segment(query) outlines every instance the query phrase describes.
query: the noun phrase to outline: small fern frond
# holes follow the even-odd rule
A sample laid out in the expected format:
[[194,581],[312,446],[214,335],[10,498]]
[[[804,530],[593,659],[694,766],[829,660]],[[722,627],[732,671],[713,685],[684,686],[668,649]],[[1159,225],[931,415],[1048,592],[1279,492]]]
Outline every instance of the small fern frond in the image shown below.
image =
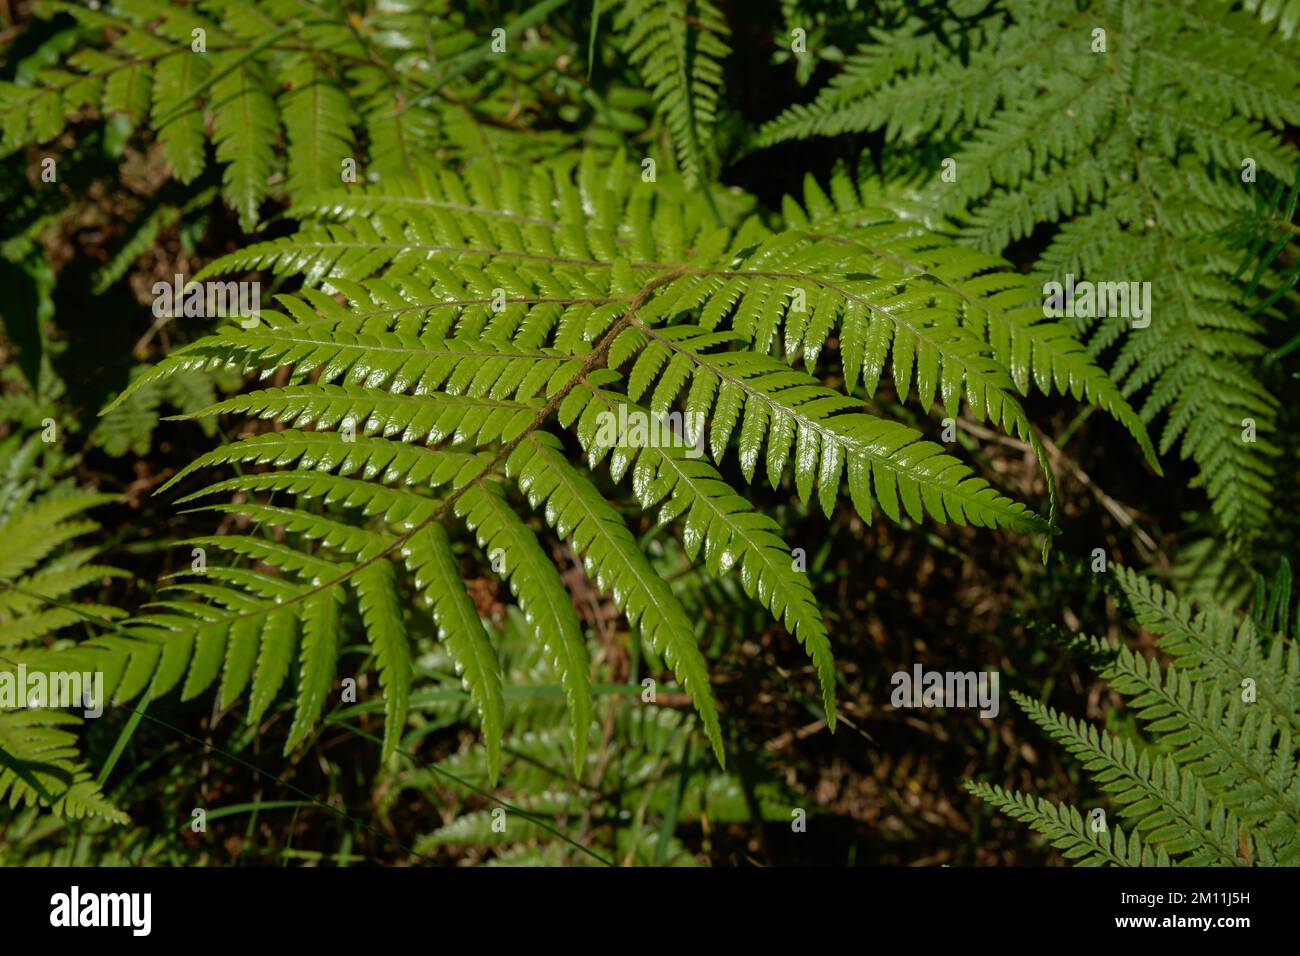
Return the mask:
[[1238,844],[1241,827],[1235,816],[1220,809],[1212,809],[1204,782],[1184,771],[1170,758],[1099,732],[1095,728],[1062,714],[1016,691],[1011,696],[1028,716],[1081,761],[1115,802],[1137,832],[1147,836],[1148,841],[1161,843],[1171,854],[1187,854],[1192,865],[1241,865]]

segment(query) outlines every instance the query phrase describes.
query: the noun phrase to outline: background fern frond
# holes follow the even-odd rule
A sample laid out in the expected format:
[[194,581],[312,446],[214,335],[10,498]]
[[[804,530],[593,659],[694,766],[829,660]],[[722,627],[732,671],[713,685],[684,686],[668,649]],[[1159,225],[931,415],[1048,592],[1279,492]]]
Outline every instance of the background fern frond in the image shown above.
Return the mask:
[[[112,496],[88,494],[66,484],[38,492],[32,481],[42,443],[40,434],[14,435],[0,442],[0,458],[8,465],[0,479],[0,536],[5,542],[5,554],[0,563],[0,680],[6,688],[0,708],[0,798],[12,807],[41,805],[61,817],[76,818],[91,816],[123,824],[128,818],[107,799],[79,756],[75,730],[83,719],[48,696],[37,705],[28,700],[28,682],[39,677],[48,688],[60,687],[63,675],[77,674],[86,699],[74,703],[107,707],[107,700],[92,700],[94,689],[83,682],[101,669],[95,655],[83,645],[66,643],[67,631],[79,624],[87,613],[109,620],[122,614],[115,608],[81,602],[79,606],[63,604],[95,583],[126,572],[93,563],[94,550],[68,547],[100,526],[83,514],[113,500]],[[58,645],[46,639],[58,637]]]
[[712,175],[718,158],[714,138],[723,73],[721,62],[731,53],[726,39],[730,31],[722,14],[709,0],[621,0],[614,19],[615,29],[622,34],[622,44],[630,62],[640,71],[644,85],[653,91],[657,110],[667,126],[680,170],[689,188]]
[[[1061,714],[1039,700],[1013,690],[1012,697],[1031,719],[1078,757],[1130,826],[1128,853],[1119,850],[1122,832],[1104,822],[1085,831],[1077,809],[1056,807],[1044,800],[968,781],[969,791],[1041,832],[1070,859],[1113,865],[1295,865],[1300,858],[1300,780],[1296,731],[1300,723],[1300,703],[1294,694],[1300,672],[1300,650],[1279,630],[1264,632],[1287,619],[1281,610],[1290,600],[1285,567],[1279,575],[1272,600],[1261,584],[1258,607],[1251,617],[1221,607],[1197,610],[1129,569],[1115,568],[1115,576],[1139,623],[1156,635],[1160,647],[1176,661],[1167,667],[1109,640],[1093,639],[1082,642],[1101,663],[1100,675],[1124,698],[1143,726],[1146,735],[1112,735]],[[1131,841],[1140,836],[1146,849],[1137,851]]]
[[[1016,3],[974,22],[913,16],[894,28],[877,31],[813,103],[792,108],[765,128],[764,141],[882,129],[889,140],[912,145],[938,138],[949,151],[929,167],[931,205],[959,223],[967,240],[994,254],[1034,234],[1047,240],[1036,266],[1036,281],[1148,281],[1158,313],[1147,327],[1130,328],[1125,316],[1074,319],[1072,332],[1088,336],[1088,352],[1107,358],[1114,383],[1104,401],[1128,425],[1161,423],[1159,451],[1194,460],[1220,527],[1239,550],[1266,531],[1275,486],[1277,403],[1264,357],[1266,328],[1252,313],[1227,233],[1256,203],[1255,172],[1291,182],[1299,165],[1294,148],[1276,133],[1300,117],[1293,42],[1272,32],[1248,14],[1171,1],[1134,6],[1124,4]],[[1267,256],[1250,284],[1284,290],[1290,281]],[[1142,400],[1136,413],[1114,410],[1117,397]]]

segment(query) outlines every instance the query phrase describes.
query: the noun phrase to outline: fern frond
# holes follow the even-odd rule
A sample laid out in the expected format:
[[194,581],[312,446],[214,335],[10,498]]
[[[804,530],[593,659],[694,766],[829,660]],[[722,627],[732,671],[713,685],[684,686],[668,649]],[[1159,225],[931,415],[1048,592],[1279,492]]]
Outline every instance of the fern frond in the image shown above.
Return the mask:
[[1138,833],[1146,835],[1149,842],[1160,842],[1171,854],[1186,854],[1193,865],[1242,865],[1237,849],[1241,828],[1236,816],[1212,805],[1204,783],[1180,768],[1172,759],[1098,732],[1095,728],[1062,714],[1018,692],[1012,692],[1013,699],[1030,718],[1080,760],[1117,804]]
[[282,111],[288,143],[288,191],[291,196],[308,195],[338,187],[346,171],[344,164],[346,160],[356,161],[356,146],[352,131],[356,122],[355,112],[348,97],[335,78],[316,61],[304,61],[287,74],[288,90],[282,94]]
[[792,451],[796,486],[802,500],[810,499],[814,482],[818,483],[820,504],[829,518],[835,502],[842,472],[847,470],[850,492],[859,515],[871,520],[873,483],[881,509],[894,521],[901,521],[903,508],[913,520],[921,521],[927,511],[935,520],[1032,531],[1045,528],[1023,505],[1005,499],[935,444],[921,442],[915,430],[867,415],[850,413],[858,403],[761,352],[703,352],[726,338],[685,323],[658,331],[639,324],[635,332],[648,340],[629,376],[628,397],[638,400],[657,377],[653,367],[668,362],[650,405],[651,412],[666,413],[682,389],[689,389],[685,412],[711,421],[709,435],[715,460],[720,460],[743,410],[738,446],[742,472],[750,482],[766,442],[766,472],[771,485],[777,488]]
[[[1161,469],[1143,422],[1105,372],[1096,365],[1066,327],[1045,317],[1040,289],[1010,270],[997,258],[952,244],[921,227],[890,223],[880,209],[867,203],[871,174],[862,169],[855,175],[840,163],[831,176],[828,195],[812,177],[805,178],[803,205],[787,199],[783,208],[787,222],[794,227],[821,234],[830,233],[870,254],[881,278],[921,278],[953,295],[959,324],[988,349],[993,360],[1007,370],[1022,395],[1034,384],[1046,395],[1056,391],[1093,403],[1120,421],[1139,444],[1149,464],[1160,475]],[[874,371],[884,365],[883,356],[872,362],[863,346],[854,346],[864,352],[864,368]],[[808,346],[821,343],[805,342],[806,362]]]
[[[1041,451],[1002,355],[1021,378],[1094,400],[1122,418],[1125,408],[1060,330],[1007,317],[996,261],[879,218],[837,241],[806,226],[774,232],[754,218],[721,229],[697,194],[642,183],[627,160],[609,166],[593,154],[495,178],[482,167],[318,195],[298,208],[318,223],[226,257],[205,271],[264,268],[305,279],[301,291],[280,296],[254,323],[231,324],[171,354],[117,398],[180,373],[221,369],[262,377],[287,371],[288,384],[258,388],[185,416],[252,415],[290,427],[245,438],[204,454],[170,478],[164,491],[215,465],[271,466],[191,494],[287,492],[318,510],[249,501],[217,508],[288,532],[285,540],[235,535],[200,542],[282,571],[295,590],[270,596],[241,580],[217,604],[242,608],[234,615],[181,604],[125,627],[159,650],[172,687],[198,632],[255,617],[292,636],[325,611],[321,596],[381,562],[405,560],[480,714],[495,774],[501,694],[491,649],[461,588],[445,533],[461,523],[478,539],[479,555],[505,578],[564,690],[575,767],[585,762],[591,691],[585,633],[538,532],[517,513],[510,478],[584,560],[585,567],[691,696],[715,756],[723,761],[721,725],[695,629],[587,471],[608,459],[613,480],[629,478],[640,506],[679,526],[685,554],[715,576],[738,570],[741,586],[791,632],[813,661],[831,728],[835,723],[833,650],[812,589],[774,525],[683,443],[707,436],[713,463],[725,464],[734,443],[746,482],[764,459],[768,482],[779,489],[791,462],[796,493],[831,514],[846,482],[849,502],[868,521],[877,504],[892,521],[933,519],[1036,533],[1048,525],[911,429],[867,414],[854,386],[866,368],[873,388],[891,348],[898,394],[955,408],[960,400]],[[842,392],[768,354],[780,329],[809,369],[836,325],[849,386]],[[661,441],[629,442],[601,425],[681,407],[694,423]],[[241,652],[268,655],[256,711],[283,682],[284,660],[247,626]],[[314,714],[329,648],[316,640],[298,704],[302,721]],[[369,600],[367,630],[390,642],[400,626],[387,599]],[[573,432],[586,455],[586,469],[565,461],[551,425]],[[249,663],[227,665],[232,691],[246,684]],[[218,674],[210,663],[187,680],[187,694]],[[790,309],[796,287],[809,291],[807,319]],[[373,519],[361,529],[330,512],[340,507]],[[889,258],[907,251],[923,263],[923,272]],[[985,310],[972,320],[970,297]]]
[[416,587],[423,589],[426,601],[432,608],[440,639],[445,642],[458,672],[462,674],[474,700],[484,734],[489,782],[494,785],[500,772],[500,752],[503,729],[503,703],[499,665],[494,651],[472,602],[461,586],[459,573],[445,532],[440,525],[431,524],[409,539],[404,558],[414,577]]
[[[1125,699],[1151,740],[1107,735],[1015,690],[1011,695],[1031,719],[1078,757],[1147,845],[1167,865],[1295,865],[1300,858],[1300,750],[1296,729],[1300,711],[1294,692],[1300,672],[1300,653],[1280,632],[1266,639],[1262,632],[1287,619],[1281,610],[1290,600],[1285,566],[1270,599],[1263,587],[1254,615],[1242,618],[1223,607],[1200,612],[1126,568],[1115,568],[1116,578],[1139,620],[1177,660],[1167,668],[1112,641],[1095,638],[1078,641],[1101,663],[1100,674]],[[1080,826],[1069,827],[1070,813],[1079,824],[1077,811],[1053,808],[1046,801],[967,781],[967,790],[1048,835],[1067,857],[1138,866],[1137,852],[1111,854],[1106,836],[1090,847]]]
[[1228,695],[1239,695],[1245,680],[1253,683],[1261,703],[1269,708],[1278,724],[1290,726],[1293,733],[1300,732],[1300,649],[1291,641],[1276,641],[1268,651],[1260,640],[1254,623],[1218,607],[1199,611],[1155,583],[1128,569],[1118,568],[1115,577],[1138,622],[1156,635],[1162,649],[1174,656],[1185,671]]
[[572,538],[576,551],[583,556],[587,572],[601,590],[609,592],[631,625],[638,626],[696,704],[709,741],[720,764],[726,766],[721,729],[708,677],[707,664],[698,647],[691,620],[670,587],[661,579],[645,557],[621,517],[589,479],[566,460],[559,441],[544,433],[531,433],[506,460],[505,473],[516,480],[534,508],[544,505],[547,522],[563,537]]
[[[129,819],[107,799],[79,756],[75,729],[83,719],[58,707],[81,706],[83,701],[64,701],[54,695],[53,687],[65,686],[64,678],[75,674],[85,696],[94,692],[85,682],[109,668],[86,644],[66,644],[66,630],[82,623],[87,614],[107,619],[120,615],[117,610],[83,602],[75,605],[63,602],[93,583],[125,572],[90,562],[95,552],[84,549],[68,550],[68,544],[100,527],[82,515],[113,500],[113,496],[89,494],[64,486],[37,493],[31,480],[41,442],[39,434],[12,436],[0,443],[0,456],[7,464],[0,478],[0,538],[7,544],[0,565],[0,799],[11,807],[40,806],[57,815],[73,819],[91,816],[121,824]],[[27,697],[32,682],[39,679],[48,689],[40,701]],[[111,673],[105,680],[105,694],[110,690]],[[45,640],[60,637],[58,645]]]
[[1009,816],[1028,824],[1035,830],[1047,837],[1066,859],[1083,866],[1170,866],[1169,856],[1161,849],[1153,850],[1136,834],[1126,834],[1118,825],[1090,830],[1077,808],[1054,804],[1042,798],[1006,790],[999,786],[966,781],[964,785],[968,791]]
[[1240,694],[1225,694],[1211,684],[1195,680],[1170,665],[1162,676],[1158,665],[1126,649],[1097,639],[1091,643],[1095,651],[1113,653],[1113,661],[1099,672],[1117,692],[1126,696],[1138,717],[1172,750],[1174,758],[1202,779],[1244,824],[1263,828],[1268,838],[1262,845],[1282,861],[1300,859],[1300,780],[1289,726],[1276,727],[1270,714],[1243,702]]
[[611,476],[617,481],[631,474],[635,496],[644,509],[660,506],[659,522],[683,519],[683,549],[692,562],[702,553],[707,571],[716,576],[738,567],[744,592],[762,602],[777,621],[782,621],[804,646],[816,668],[830,727],[835,728],[834,663],[825,627],[805,574],[796,570],[790,552],[781,541],[775,521],[754,510],[748,501],[735,494],[707,462],[688,458],[684,450],[674,445],[611,447],[599,443],[593,423],[601,411],[618,419],[620,411],[645,412],[616,394],[590,387],[572,393],[573,401],[561,409],[562,421],[577,422],[578,436],[592,466],[609,456]]
[[586,755],[588,727],[590,721],[589,660],[579,620],[557,570],[546,555],[535,537],[498,491],[491,487],[480,484],[469,487],[456,504],[457,514],[476,535],[482,550],[505,564],[504,574],[538,640],[546,649],[565,689],[568,705],[575,767],[583,765]]
[[[812,104],[793,108],[765,128],[766,141],[883,128],[890,141],[953,140],[948,158],[927,189],[931,205],[963,224],[966,237],[992,254],[1039,230],[1050,240],[1036,267],[1038,281],[1149,281],[1154,310],[1148,325],[1129,328],[1129,316],[1079,317],[1070,331],[1088,335],[1092,355],[1116,349],[1106,406],[1129,427],[1163,421],[1158,451],[1194,460],[1220,526],[1239,549],[1267,527],[1276,450],[1268,437],[1276,426],[1277,402],[1262,382],[1263,326],[1251,317],[1231,261],[1238,258],[1224,233],[1252,208],[1255,170],[1291,181],[1299,164],[1296,151],[1276,131],[1300,117],[1293,45],[1243,13],[1165,0],[1136,7],[1120,3],[1012,2],[1002,14],[971,23],[910,16],[898,28],[878,31]],[[1281,290],[1289,279],[1266,259],[1257,283]],[[1116,411],[1116,399],[1145,398],[1137,413]]]
[[712,135],[717,118],[719,93],[723,77],[721,62],[731,53],[726,39],[730,31],[720,11],[708,0],[622,0],[615,16],[615,27],[622,35],[622,44],[630,62],[641,74],[644,85],[653,91],[656,107],[668,129],[679,165],[688,188],[711,175],[717,157]]
[[206,145],[210,139],[222,169],[223,195],[247,230],[258,222],[260,202],[274,191],[295,200],[357,178],[413,176],[447,145],[441,119],[460,107],[443,96],[444,87],[455,91],[453,101],[473,86],[459,66],[436,67],[425,61],[415,68],[408,44],[391,42],[393,36],[420,34],[422,51],[451,61],[476,39],[443,0],[419,0],[396,11],[383,5],[358,13],[339,4],[273,0],[252,4],[215,0],[198,5],[178,0],[124,0],[95,8],[79,3],[44,0],[36,5],[40,17],[71,16],[77,23],[68,43],[50,45],[45,68],[0,84],[0,128],[4,152],[55,141],[73,119],[88,111],[125,114],[139,132],[156,135],[179,183],[193,183],[207,166]]

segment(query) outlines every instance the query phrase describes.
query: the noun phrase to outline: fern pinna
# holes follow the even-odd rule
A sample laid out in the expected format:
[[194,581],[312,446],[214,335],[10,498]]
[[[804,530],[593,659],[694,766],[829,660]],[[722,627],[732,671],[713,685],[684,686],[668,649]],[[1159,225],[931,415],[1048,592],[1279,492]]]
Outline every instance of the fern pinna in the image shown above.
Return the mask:
[[[1061,327],[1021,307],[1030,293],[999,261],[855,206],[852,181],[837,175],[832,189],[854,216],[834,237],[817,231],[830,203],[814,184],[780,229],[748,216],[736,227],[717,227],[710,204],[673,181],[644,182],[635,161],[590,154],[525,172],[485,166],[323,196],[298,210],[314,220],[290,237],[253,245],[214,264],[206,273],[256,269],[301,277],[304,287],[252,322],[237,322],[171,354],[131,388],[186,370],[232,368],[277,380],[197,414],[239,413],[275,422],[274,428],[216,448],[173,476],[167,489],[214,465],[276,466],[229,478],[184,497],[187,503],[235,493],[235,501],[204,506],[277,531],[216,536],[193,542],[256,566],[210,562],[180,593],[98,642],[133,656],[117,694],[162,693],[180,684],[187,698],[218,681],[227,704],[251,685],[251,717],[263,712],[294,666],[294,639],[300,634],[297,716],[287,746],[303,741],[331,691],[343,607],[355,600],[376,652],[389,705],[388,749],[403,721],[411,675],[400,582],[409,578],[473,694],[494,776],[500,761],[502,690],[496,654],[462,585],[453,534],[461,525],[473,533],[482,559],[504,577],[565,689],[573,761],[583,766],[590,722],[589,665],[581,627],[557,569],[510,494],[517,488],[658,653],[693,701],[717,759],[725,759],[718,713],[693,623],[666,582],[655,573],[596,472],[601,463],[663,522],[678,522],[685,553],[715,575],[730,573],[795,636],[815,665],[830,726],[835,726],[833,650],[813,589],[777,527],[717,471],[734,454],[746,482],[760,472],[775,489],[792,470],[794,492],[831,514],[845,483],[852,507],[867,521],[878,508],[894,521],[932,519],[1028,533],[1049,531],[1050,523],[998,491],[918,431],[866,412],[861,394],[873,394],[887,367],[898,395],[957,414],[961,406],[1038,446],[1019,397],[1030,383],[1097,401],[1146,440],[1137,418]],[[602,425],[681,407],[686,425],[661,442],[610,434]],[[814,374],[832,337],[839,345],[832,389]]]
[[[1195,461],[1222,531],[1243,546],[1269,526],[1277,407],[1262,361],[1276,308],[1256,312],[1234,269],[1240,257],[1227,234],[1253,207],[1268,176],[1291,182],[1299,166],[1296,149],[1276,131],[1300,120],[1300,77],[1296,42],[1225,3],[1166,0],[1145,3],[1015,0],[980,18],[911,15],[895,28],[877,30],[813,102],[791,107],[763,128],[763,143],[881,128],[893,142],[932,146],[928,205],[958,221],[968,239],[994,254],[1031,235],[1048,240],[1036,268],[1039,280],[1150,281],[1155,312],[1148,327],[1130,327],[1127,316],[1080,314],[1069,321],[1076,333],[1089,335],[1090,352],[1107,355],[1112,375],[1128,397],[1141,396],[1143,421],[1161,420],[1160,449]],[[1282,263],[1272,263],[1252,278],[1266,299],[1290,284]]]
[[1296,865],[1300,863],[1300,659],[1290,618],[1291,578],[1289,565],[1283,564],[1270,591],[1259,586],[1253,614],[1244,616],[1219,606],[1202,611],[1127,569],[1116,569],[1116,579],[1138,622],[1157,637],[1157,644],[1172,660],[1166,667],[1111,641],[1093,638],[1081,643],[1105,662],[1099,673],[1133,710],[1146,732],[1144,740],[1112,736],[1058,712],[1032,696],[1013,691],[1014,699],[1030,718],[1081,760],[1129,826],[1128,832],[1090,811],[1087,821],[1078,809],[982,783],[966,782],[969,791],[1044,834],[1069,859],[1085,865]]

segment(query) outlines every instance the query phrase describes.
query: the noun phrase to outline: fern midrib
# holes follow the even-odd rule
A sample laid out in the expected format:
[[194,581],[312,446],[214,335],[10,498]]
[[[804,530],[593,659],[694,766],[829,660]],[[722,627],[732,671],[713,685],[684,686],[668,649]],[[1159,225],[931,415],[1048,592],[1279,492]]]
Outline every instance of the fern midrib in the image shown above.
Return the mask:
[[[536,400],[525,401],[439,392],[421,395],[377,389],[360,395],[341,386],[309,384],[256,391],[216,403],[196,412],[169,417],[170,420],[191,420],[234,411],[243,411],[265,420],[275,418],[287,422],[280,404],[303,403],[304,409],[292,416],[295,422],[304,424],[318,420],[321,416],[313,413],[305,422],[301,416],[310,412],[312,403],[332,403],[353,398],[359,406],[373,406],[370,415],[380,408],[403,408],[412,405],[418,410],[411,415],[413,421],[419,410],[427,410],[440,404],[452,408],[518,412],[540,408]],[[341,416],[341,420],[360,421],[360,414],[350,411]],[[411,427],[408,421],[403,423],[403,429]],[[462,431],[459,425],[450,435]]]
[[[509,212],[489,207],[433,199],[427,195],[413,196],[385,193],[381,195],[367,193],[348,201],[352,203],[391,206],[407,205],[437,209],[463,214],[497,218],[510,221],[547,227],[553,230],[561,229],[559,221]],[[305,203],[297,207],[301,211],[318,211],[331,209],[332,205],[323,195],[318,201]],[[421,182],[418,177],[412,180],[417,183]]]
[[[433,348],[382,345],[371,342],[344,342],[297,337],[277,334],[267,339],[272,343],[282,343],[320,347],[335,347],[341,350],[355,349],[368,353],[387,353],[427,357],[431,359],[444,358],[489,360],[494,359],[545,361],[564,363],[572,362],[577,356],[558,353],[554,354],[543,352],[522,353],[514,352],[442,350]],[[237,340],[229,342],[215,342],[207,340],[195,343],[194,351],[218,346],[255,349],[264,347],[255,343],[240,344]],[[482,339],[489,344],[498,340]],[[277,332],[284,327],[277,327]]]
[[[616,262],[557,255],[551,255],[498,248],[382,241],[348,241],[333,239],[327,241],[317,238],[301,243],[301,247],[325,250],[344,249],[416,251],[462,255],[479,255],[491,258],[521,259],[531,261],[541,261],[556,265],[568,265],[598,268],[614,268]],[[682,268],[680,263],[632,262],[628,264],[632,269],[659,270],[665,273]],[[258,254],[256,246],[232,255],[236,258],[248,254]]]

